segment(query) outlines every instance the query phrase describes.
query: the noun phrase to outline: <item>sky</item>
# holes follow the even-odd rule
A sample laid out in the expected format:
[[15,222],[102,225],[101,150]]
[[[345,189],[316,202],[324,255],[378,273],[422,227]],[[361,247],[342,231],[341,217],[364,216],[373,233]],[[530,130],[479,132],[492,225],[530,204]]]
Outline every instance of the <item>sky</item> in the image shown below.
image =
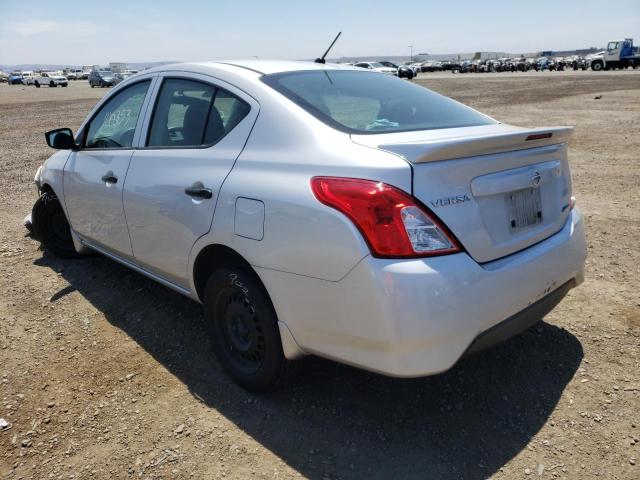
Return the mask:
[[414,53],[452,53],[482,51],[500,51],[519,53],[604,46],[608,41],[632,37],[640,44],[640,0],[618,0],[614,2],[586,0],[487,0],[483,1],[457,0],[385,0],[263,0],[209,1],[179,0],[131,1],[111,0],[104,2],[80,1],[0,0],[0,65],[39,63],[79,65],[118,62],[186,61],[260,57],[288,59],[314,58],[321,55],[338,31],[344,32],[331,53],[332,58],[374,55],[409,55],[412,44]]

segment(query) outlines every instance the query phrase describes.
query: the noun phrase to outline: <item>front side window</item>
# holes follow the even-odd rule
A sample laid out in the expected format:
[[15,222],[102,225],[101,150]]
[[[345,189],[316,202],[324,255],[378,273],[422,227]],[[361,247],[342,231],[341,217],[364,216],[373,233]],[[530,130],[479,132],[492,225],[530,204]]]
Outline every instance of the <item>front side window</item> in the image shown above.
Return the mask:
[[264,75],[261,80],[328,125],[341,131],[358,134],[381,133],[450,128],[485,125],[497,123],[495,121],[455,101],[420,86],[389,75],[382,75],[378,73],[352,70],[316,70],[312,71],[298,71]]
[[147,141],[147,147],[195,147],[215,144],[230,131],[246,116],[250,109],[248,104],[231,93],[206,83],[184,79],[167,79],[163,83],[156,103]]
[[150,79],[133,85],[119,92],[105,104],[94,118],[90,122],[85,143],[85,148],[131,148],[136,126],[146,94],[150,84]]

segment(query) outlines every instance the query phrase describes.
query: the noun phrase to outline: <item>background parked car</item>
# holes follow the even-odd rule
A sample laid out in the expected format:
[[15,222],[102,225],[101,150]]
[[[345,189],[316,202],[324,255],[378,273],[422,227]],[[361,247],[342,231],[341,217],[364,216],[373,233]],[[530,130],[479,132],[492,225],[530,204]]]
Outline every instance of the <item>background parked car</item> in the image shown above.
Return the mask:
[[4,72],[0,71],[0,83],[4,83],[8,81],[8,75]]
[[443,71],[448,71],[459,70],[461,65],[458,61],[448,60],[446,60],[441,62],[441,66]]
[[543,56],[536,59],[535,69],[539,71],[550,70],[554,70],[555,68],[555,64],[547,57]]
[[376,71],[381,73],[393,75],[398,75],[398,71],[396,68],[386,67],[378,62],[359,62],[354,65],[357,67],[364,68]]
[[126,72],[119,73],[115,73],[114,76],[114,85],[118,84],[122,81],[132,76],[132,75],[137,72],[124,71]]
[[417,76],[422,70],[422,63],[420,62],[415,62],[411,63],[408,63],[408,66],[412,68],[414,72],[414,76]]
[[412,79],[415,75],[413,70],[410,66],[404,65],[398,65],[392,62],[388,61],[382,61],[380,62],[383,66],[395,69],[397,72],[398,77]]
[[66,69],[63,71],[64,77],[65,75],[68,80],[79,80],[83,78],[83,73],[81,69]]
[[426,61],[421,64],[421,72],[428,72],[441,71],[443,70],[442,66],[442,62],[436,61]]
[[588,65],[585,58],[580,56],[575,56],[572,61],[570,66],[575,70],[586,70],[588,67]]
[[89,75],[88,80],[89,84],[92,88],[96,87],[111,87],[115,85],[120,82],[116,78],[114,73],[110,70],[93,70]]
[[8,84],[11,85],[20,85],[24,84],[22,72],[17,71],[11,72],[8,78]]
[[528,71],[531,67],[531,65],[525,57],[517,57],[519,58],[514,58],[512,61],[514,65],[516,71],[520,71],[523,72]]

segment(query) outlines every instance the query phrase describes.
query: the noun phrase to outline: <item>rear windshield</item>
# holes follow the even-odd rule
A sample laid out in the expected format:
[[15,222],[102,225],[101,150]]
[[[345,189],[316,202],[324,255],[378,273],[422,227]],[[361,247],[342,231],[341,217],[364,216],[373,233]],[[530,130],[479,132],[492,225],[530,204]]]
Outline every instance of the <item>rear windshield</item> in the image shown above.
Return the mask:
[[416,84],[385,74],[363,71],[316,70],[314,71],[297,71],[266,75],[262,77],[263,82],[275,89],[325,123],[339,130],[350,133],[363,134],[412,131],[485,125],[497,122],[465,106]]

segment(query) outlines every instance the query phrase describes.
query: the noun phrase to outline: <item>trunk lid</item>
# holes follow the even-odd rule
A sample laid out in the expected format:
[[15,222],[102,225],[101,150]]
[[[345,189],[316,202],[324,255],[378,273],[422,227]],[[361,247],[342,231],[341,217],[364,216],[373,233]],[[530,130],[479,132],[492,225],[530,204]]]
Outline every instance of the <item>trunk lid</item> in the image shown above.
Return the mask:
[[413,166],[413,195],[428,207],[453,233],[471,256],[480,263],[488,262],[521,250],[541,241],[560,230],[570,214],[571,182],[567,156],[566,142],[573,129],[566,127],[528,129],[499,124],[476,127],[368,135],[352,135],[353,142],[388,151],[401,156]]

